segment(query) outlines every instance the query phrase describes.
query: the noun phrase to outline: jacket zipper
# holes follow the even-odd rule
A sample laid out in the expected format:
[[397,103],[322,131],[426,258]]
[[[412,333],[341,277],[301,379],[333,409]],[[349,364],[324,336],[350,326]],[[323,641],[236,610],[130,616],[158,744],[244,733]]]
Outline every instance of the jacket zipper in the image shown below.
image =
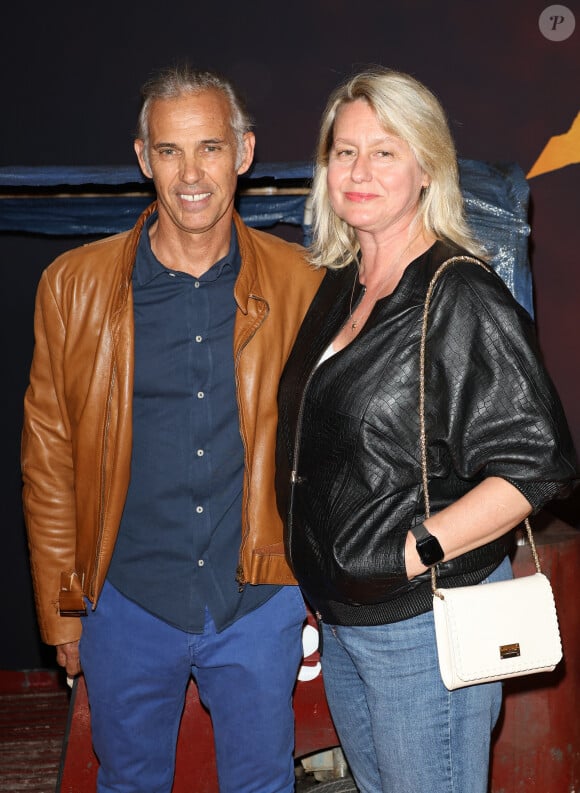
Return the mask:
[[[310,373],[305,383],[302,393],[296,425],[296,429],[294,446],[292,460],[292,470],[290,476],[290,480],[292,487],[296,484],[300,484],[304,481],[304,477],[299,476],[297,471],[303,418],[306,394],[316,371],[319,365],[315,365]],[[292,527],[292,512],[290,509],[287,517],[289,533]],[[362,299],[367,289],[363,286],[362,291],[358,298],[354,308],[356,308]],[[346,321],[340,328],[344,328]],[[318,611],[316,613],[317,619],[319,616]],[[289,502],[292,503],[292,497]]]
[[[290,477],[291,485],[293,491],[294,485],[304,482],[304,477],[299,476],[297,471],[301,437],[304,409],[306,394],[318,366],[315,366],[310,373],[305,383],[300,403],[297,421],[295,438],[292,461],[292,469]],[[319,610],[315,610],[314,614],[317,624],[319,637],[318,646],[319,655],[322,656],[323,652],[323,641],[322,616]],[[288,529],[290,534],[292,530],[292,510],[290,509],[287,517]],[[362,299],[367,289],[363,286],[362,291],[358,298],[354,308],[356,308]],[[290,563],[292,563],[291,554],[291,545],[289,542],[288,547],[288,552],[290,556]],[[341,329],[345,326],[346,320],[341,327]],[[293,502],[292,496],[289,503]]]
[[[296,426],[296,430],[292,462],[292,470],[290,475],[291,491],[290,505],[292,505],[294,498],[293,493],[295,485],[302,483],[304,481],[304,477],[299,476],[297,470],[300,447],[301,433],[303,418],[306,393],[316,371],[317,367],[315,366],[310,373],[305,383],[300,403]],[[319,610],[315,610],[314,615],[317,623],[318,635],[318,652],[322,657],[323,645],[322,616]],[[287,521],[288,533],[290,536],[292,532],[292,506],[288,509]],[[290,541],[287,545],[287,549],[290,565],[292,568],[291,547]]]
[[[304,481],[304,477],[299,476],[297,471],[299,454],[300,450],[301,434],[303,419],[306,394],[317,367],[315,366],[308,376],[303,389],[299,407],[292,458],[292,469],[290,474],[291,496],[289,501],[290,505],[288,510],[287,521],[288,533],[290,537],[293,528],[292,511],[293,495],[295,485],[302,483]],[[287,547],[290,565],[292,566],[291,549],[291,542]]]
[[105,514],[106,465],[111,415],[111,407],[114,387],[116,382],[116,368],[114,364],[113,366],[107,402],[106,418],[104,431],[103,454],[103,460],[100,475],[100,493],[99,516],[99,528],[96,547],[94,572],[91,581],[90,592],[93,603],[92,609],[96,609],[95,598],[95,588],[102,557],[101,551],[104,532]]
[[323,644],[324,646],[323,637],[322,616],[319,610],[317,610],[314,612],[317,623],[318,635],[318,651],[321,658],[323,654]]
[[[242,414],[241,408],[239,375],[239,363],[242,353],[254,337],[266,318],[269,312],[269,305],[265,299],[250,292],[248,298],[256,300],[265,305],[265,312],[259,323],[241,346],[237,354],[235,361],[235,371],[236,393],[238,394],[240,419]],[[238,592],[242,593],[247,582],[244,572],[242,561],[243,557],[243,548],[249,532],[249,521],[246,516],[246,525],[247,527],[244,533],[242,520],[242,535],[239,552],[238,563],[236,570],[236,581],[238,584]],[[244,448],[245,470],[249,470],[247,463],[248,456],[246,439],[243,432],[240,432]],[[244,505],[244,510],[247,510],[247,505],[250,499],[250,476],[247,477],[248,487],[246,501]]]
[[[131,275],[135,262],[137,243],[135,239],[133,246],[133,254],[132,263],[125,274],[125,279],[121,278],[119,286],[118,306],[112,311],[111,320],[113,348],[113,353],[111,375],[111,380],[108,393],[103,445],[103,461],[101,469],[100,480],[99,525],[95,554],[95,568],[90,584],[90,594],[94,602],[96,582],[102,559],[102,542],[104,534],[105,514],[105,495],[108,445],[111,417],[111,408],[117,373],[117,347],[119,326],[115,324],[122,311],[126,306],[131,286]],[[95,610],[96,605],[93,601],[92,609]]]

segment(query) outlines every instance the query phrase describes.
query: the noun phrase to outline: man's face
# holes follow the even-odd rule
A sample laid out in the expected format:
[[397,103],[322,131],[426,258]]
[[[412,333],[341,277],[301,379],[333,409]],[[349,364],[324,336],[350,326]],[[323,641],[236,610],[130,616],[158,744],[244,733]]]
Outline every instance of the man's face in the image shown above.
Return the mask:
[[201,93],[185,95],[174,99],[156,100],[151,104],[149,116],[149,147],[146,159],[143,140],[135,141],[135,149],[143,172],[154,180],[158,200],[160,225],[166,226],[168,220],[178,230],[193,234],[203,234],[211,230],[229,233],[238,175],[248,170],[252,161],[255,141],[253,133],[244,134],[242,151],[238,153],[235,136],[230,124],[230,108],[226,99],[219,91],[208,90]]

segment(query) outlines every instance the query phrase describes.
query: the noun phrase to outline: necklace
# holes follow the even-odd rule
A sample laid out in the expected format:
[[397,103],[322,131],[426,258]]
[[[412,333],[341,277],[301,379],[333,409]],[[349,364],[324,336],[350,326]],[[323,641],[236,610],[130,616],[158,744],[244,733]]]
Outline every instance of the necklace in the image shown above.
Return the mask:
[[[349,317],[351,333],[354,333],[360,320],[356,319],[353,319],[353,302],[355,287],[358,280],[359,272],[358,266],[355,270],[353,285],[351,291],[349,309]],[[366,286],[363,285],[363,299],[366,292]]]
[[[376,295],[375,304],[387,283],[391,277],[391,273],[395,271],[406,253],[410,250],[420,233],[421,232],[417,232],[399,254],[393,264],[389,269],[389,276],[381,283],[376,291]],[[355,287],[360,273],[360,267],[357,265],[351,291],[349,309],[348,321],[350,325],[350,330],[353,335],[361,321],[365,321],[364,312],[357,318],[353,318],[353,303]],[[363,294],[355,309],[356,310],[364,298],[368,291],[367,286],[363,284]]]

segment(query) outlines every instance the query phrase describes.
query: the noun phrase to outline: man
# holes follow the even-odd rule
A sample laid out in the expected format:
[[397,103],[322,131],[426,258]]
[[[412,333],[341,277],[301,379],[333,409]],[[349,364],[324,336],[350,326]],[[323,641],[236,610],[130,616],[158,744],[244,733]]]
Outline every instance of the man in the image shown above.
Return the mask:
[[71,676],[84,671],[90,703],[93,740],[100,763],[98,791],[149,792],[171,791],[176,741],[187,682],[192,673],[213,720],[220,790],[225,791],[293,791],[293,720],[291,696],[300,659],[304,604],[285,561],[273,485],[278,379],[303,316],[322,276],[305,265],[299,247],[246,227],[233,209],[237,178],[251,167],[255,142],[248,116],[229,83],[213,74],[181,67],[162,71],[145,85],[135,149],[142,171],[153,180],[158,198],[130,231],[66,253],[45,270],[39,286],[35,322],[36,343],[25,407],[23,442],[24,501],[39,621],[44,641],[57,646],[57,660]]

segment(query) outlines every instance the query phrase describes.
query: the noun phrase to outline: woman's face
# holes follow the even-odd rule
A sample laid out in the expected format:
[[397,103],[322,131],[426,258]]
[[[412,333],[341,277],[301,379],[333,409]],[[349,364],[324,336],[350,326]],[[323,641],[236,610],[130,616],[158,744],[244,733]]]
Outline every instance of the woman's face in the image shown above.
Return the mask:
[[393,234],[406,230],[417,214],[421,189],[429,184],[429,178],[419,165],[409,145],[400,138],[387,132],[379,123],[373,109],[362,99],[341,106],[336,117],[334,127],[334,141],[329,156],[327,180],[330,202],[337,215],[359,233],[369,233],[374,235]]

